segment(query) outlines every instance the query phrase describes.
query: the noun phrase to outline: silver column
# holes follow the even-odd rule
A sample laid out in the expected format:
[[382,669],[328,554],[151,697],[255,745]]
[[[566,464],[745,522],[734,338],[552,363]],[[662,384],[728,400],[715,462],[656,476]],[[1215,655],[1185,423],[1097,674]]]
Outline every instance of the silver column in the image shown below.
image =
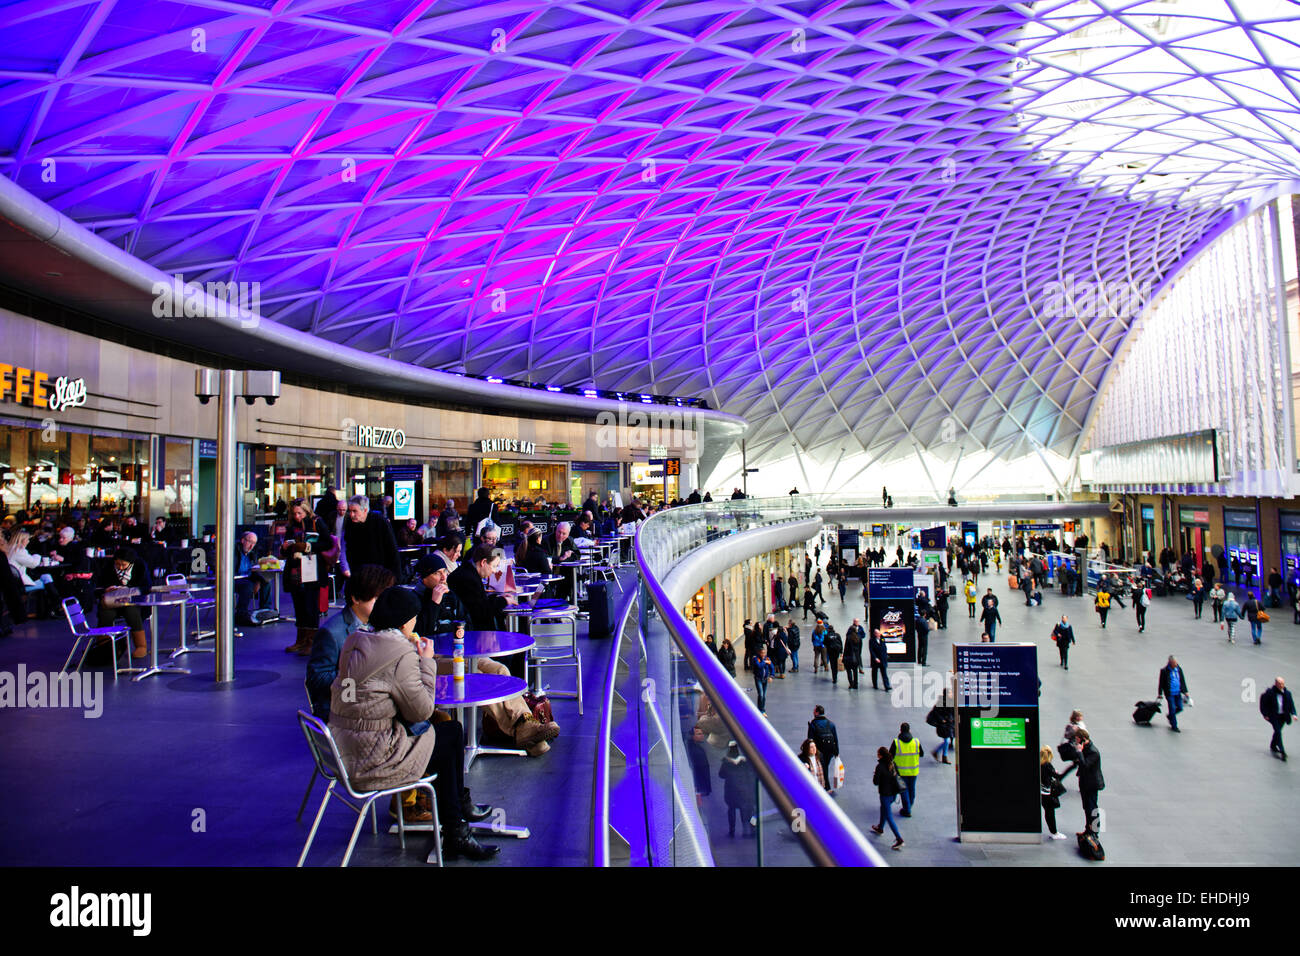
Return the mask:
[[215,549],[216,591],[215,679],[218,683],[234,681],[233,644],[234,597],[233,593],[237,484],[236,456],[237,446],[235,409],[236,397],[236,371],[227,369],[218,371],[219,381],[217,440],[217,499]]

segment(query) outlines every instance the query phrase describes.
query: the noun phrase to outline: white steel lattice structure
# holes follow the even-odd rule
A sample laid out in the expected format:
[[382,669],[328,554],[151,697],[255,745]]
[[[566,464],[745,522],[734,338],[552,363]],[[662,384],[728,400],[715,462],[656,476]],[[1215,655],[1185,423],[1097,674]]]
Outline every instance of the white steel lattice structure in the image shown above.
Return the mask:
[[263,324],[242,334],[253,340],[277,327],[419,366],[543,383],[697,397],[750,420],[749,465],[797,460],[812,489],[837,490],[889,462],[943,463],[931,485],[972,482],[989,461],[1068,461],[1077,454],[1101,384],[1139,309],[1111,301],[1059,314],[1049,304],[1061,283],[1136,290],[1155,288],[1264,194],[1300,177],[1300,34],[1295,4],[1278,0],[1100,0],[1007,4],[978,0],[168,0],[29,0],[0,5],[0,175],[153,267],[198,281],[260,282]]
[[1102,396],[1089,444],[1094,449],[1216,428],[1221,483],[1201,485],[1122,485],[1116,489],[1272,496],[1287,496],[1292,443],[1288,405],[1286,331],[1281,307],[1276,207],[1270,206],[1251,215],[1206,250],[1171,284],[1133,333],[1132,347],[1117,360],[1117,366]]

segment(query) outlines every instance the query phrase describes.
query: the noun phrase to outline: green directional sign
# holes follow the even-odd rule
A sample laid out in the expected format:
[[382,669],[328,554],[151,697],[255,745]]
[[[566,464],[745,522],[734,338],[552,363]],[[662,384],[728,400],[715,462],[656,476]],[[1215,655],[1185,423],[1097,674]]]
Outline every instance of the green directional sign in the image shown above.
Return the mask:
[[972,718],[970,722],[971,747],[976,749],[985,748],[1023,748],[1026,743],[1026,718]]

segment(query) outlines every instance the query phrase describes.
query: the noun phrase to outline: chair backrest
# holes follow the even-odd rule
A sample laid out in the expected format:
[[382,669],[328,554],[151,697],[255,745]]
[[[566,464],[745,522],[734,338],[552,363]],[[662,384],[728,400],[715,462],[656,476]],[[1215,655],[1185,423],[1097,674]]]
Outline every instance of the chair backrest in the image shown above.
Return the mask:
[[571,649],[576,646],[576,622],[572,609],[545,612],[533,615],[530,621],[529,634],[537,648]]
[[85,617],[77,597],[68,597],[61,602],[65,616],[74,635],[81,635],[90,629]]
[[184,574],[178,573],[168,573],[165,578],[165,584],[170,587],[188,587],[188,581]]
[[318,771],[326,779],[337,779],[351,796],[362,796],[352,786],[346,768],[328,726],[310,713],[299,710],[298,720],[306,738]]

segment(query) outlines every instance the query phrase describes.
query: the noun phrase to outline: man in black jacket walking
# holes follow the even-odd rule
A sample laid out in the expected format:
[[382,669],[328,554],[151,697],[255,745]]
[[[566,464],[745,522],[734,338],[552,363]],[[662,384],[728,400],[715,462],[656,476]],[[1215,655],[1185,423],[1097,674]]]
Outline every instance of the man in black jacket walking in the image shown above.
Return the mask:
[[813,740],[817,747],[817,757],[822,766],[826,789],[831,790],[830,760],[840,754],[836,727],[825,715],[825,711],[823,705],[815,705],[814,716],[807,726],[807,738]]
[[1282,739],[1282,727],[1290,723],[1297,712],[1291,691],[1286,689],[1284,679],[1279,675],[1272,686],[1260,696],[1260,713],[1273,726],[1273,734],[1270,744],[1270,751],[1278,756],[1284,762],[1287,758]]
[[360,495],[349,498],[347,509],[348,519],[345,525],[343,546],[346,559],[344,575],[349,576],[351,567],[373,564],[386,568],[401,580],[401,574],[396,543],[391,523],[378,513],[370,511],[368,497]]
[[833,629],[828,629],[823,639],[823,647],[826,661],[832,675],[832,683],[837,685],[839,666],[844,649],[842,639]]

